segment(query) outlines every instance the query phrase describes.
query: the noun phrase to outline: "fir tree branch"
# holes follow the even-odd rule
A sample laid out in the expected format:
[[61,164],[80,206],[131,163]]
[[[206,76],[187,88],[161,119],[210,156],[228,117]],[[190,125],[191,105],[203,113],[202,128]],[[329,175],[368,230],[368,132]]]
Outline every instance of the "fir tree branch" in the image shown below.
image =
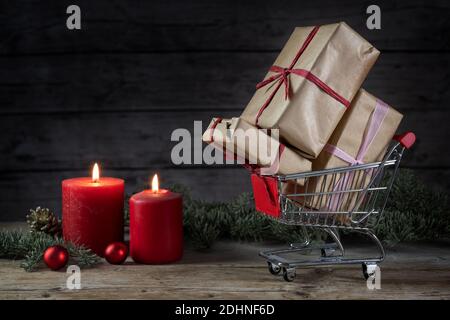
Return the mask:
[[[174,189],[184,194],[184,224],[186,237],[192,241],[197,248],[209,248],[218,239],[228,239],[249,241],[276,240],[286,242],[303,242],[303,233],[299,227],[281,224],[256,211],[253,204],[253,197],[249,194],[243,194],[229,203],[211,203],[193,200],[186,188],[177,185]],[[432,190],[418,179],[411,170],[402,169],[394,183],[384,214],[375,228],[375,232],[381,239],[390,244],[394,244],[403,241],[428,240],[450,236],[450,211],[447,195],[443,192]],[[313,240],[324,241],[327,235],[316,229],[308,229],[309,235]]]
[[46,248],[55,245],[62,245],[68,249],[70,258],[75,260],[75,263],[82,267],[83,266],[92,266],[96,264],[100,261],[98,256],[97,256],[90,250],[80,246],[67,242],[60,238],[56,238],[41,232],[30,233],[19,231],[0,231],[0,258],[17,259],[23,259],[21,266],[27,271],[32,271],[38,268],[43,258],[43,254]]
[[[300,227],[281,224],[256,211],[254,207],[252,195],[248,194],[243,194],[229,203],[207,202],[192,199],[188,188],[180,185],[174,185],[172,190],[183,194],[184,216],[184,228],[185,236],[197,249],[205,249],[211,247],[217,239],[229,239],[241,241],[250,241],[273,240],[288,242],[303,242],[303,234]],[[393,244],[404,241],[429,240],[450,236],[450,211],[447,195],[442,192],[431,190],[416,177],[412,171],[403,169],[399,174],[394,184],[382,218],[375,228],[375,233],[383,240],[389,244]],[[25,259],[22,265],[28,271],[36,269],[42,259],[42,253],[49,245],[62,244],[68,248],[70,256],[81,266],[92,266],[98,262],[99,258],[88,249],[65,243],[59,238],[53,238],[40,232],[31,234],[15,231],[0,231],[0,258]],[[309,235],[313,240],[322,241],[326,238],[322,231],[309,229]],[[127,225],[129,220],[128,206],[126,204],[125,219]]]

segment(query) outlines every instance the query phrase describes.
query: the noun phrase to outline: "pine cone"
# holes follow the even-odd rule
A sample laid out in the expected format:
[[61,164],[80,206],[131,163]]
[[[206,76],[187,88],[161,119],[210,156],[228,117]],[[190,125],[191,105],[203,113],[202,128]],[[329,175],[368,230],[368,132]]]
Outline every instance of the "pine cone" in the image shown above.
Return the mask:
[[42,232],[48,234],[52,236],[60,236],[61,232],[61,223],[59,219],[47,208],[38,207],[34,210],[30,208],[30,213],[27,217],[27,222],[30,228],[30,232],[33,233],[38,232]]

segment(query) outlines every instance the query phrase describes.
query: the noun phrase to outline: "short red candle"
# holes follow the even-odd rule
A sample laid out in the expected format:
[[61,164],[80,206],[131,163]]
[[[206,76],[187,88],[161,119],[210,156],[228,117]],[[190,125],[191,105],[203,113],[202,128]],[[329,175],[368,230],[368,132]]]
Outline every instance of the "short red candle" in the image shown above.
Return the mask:
[[112,242],[123,241],[124,225],[123,209],[124,201],[124,180],[115,178],[102,177],[94,182],[92,178],[83,177],[64,180],[62,183],[62,212],[63,236],[65,240],[79,245],[83,245],[91,249],[99,256],[103,256],[105,248]]
[[146,190],[132,196],[130,200],[130,255],[135,262],[147,264],[160,264],[174,262],[182,258],[183,250],[183,226],[182,195],[164,189],[159,189],[158,191]]

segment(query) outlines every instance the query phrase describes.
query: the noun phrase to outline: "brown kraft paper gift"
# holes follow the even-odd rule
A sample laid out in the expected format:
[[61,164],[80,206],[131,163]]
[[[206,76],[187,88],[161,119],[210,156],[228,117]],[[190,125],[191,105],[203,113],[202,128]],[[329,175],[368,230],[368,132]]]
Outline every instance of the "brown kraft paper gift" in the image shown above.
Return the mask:
[[[361,88],[354,99],[350,108],[346,113],[318,158],[312,161],[313,171],[331,168],[344,167],[349,165],[376,162],[382,160],[389,144],[397,129],[403,117],[400,113]],[[323,191],[341,190],[365,188],[368,184],[372,176],[372,171],[368,170],[353,174],[346,174],[337,175],[334,181],[329,178],[325,181],[321,178],[311,178],[304,187],[295,187],[294,183],[290,184],[287,190],[292,193],[295,188],[298,193],[315,193]],[[299,197],[293,200],[306,205],[311,208],[338,211],[346,211],[353,210],[356,203],[357,194],[353,193],[348,193],[341,196],[336,195],[325,197],[311,196],[306,199]]]
[[302,27],[296,28],[262,82],[257,85],[257,90],[240,117],[253,125],[262,128],[279,128],[281,141],[286,142],[301,151],[306,157],[316,158],[329,138],[379,55],[379,51],[344,23],[342,22],[318,27]]
[[[213,143],[216,148],[221,149],[225,147],[231,154],[236,155],[242,160],[246,159],[250,164],[254,164],[261,167],[260,174],[288,174],[309,171],[311,171],[311,162],[300,155],[296,152],[280,143],[276,138],[267,135],[263,130],[258,129],[239,118],[225,119],[217,118],[213,118],[202,138],[204,142]],[[261,157],[262,152],[259,148],[263,147],[266,141],[267,150],[263,152],[272,152],[273,157]],[[237,136],[243,134],[247,135],[247,141]],[[256,141],[256,144],[251,145],[248,140]]]

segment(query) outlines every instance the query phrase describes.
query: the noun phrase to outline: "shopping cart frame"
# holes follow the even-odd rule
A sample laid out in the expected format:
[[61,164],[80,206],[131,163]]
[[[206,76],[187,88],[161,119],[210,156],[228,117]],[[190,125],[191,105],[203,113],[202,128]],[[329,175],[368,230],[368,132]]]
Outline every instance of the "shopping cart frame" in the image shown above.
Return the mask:
[[[281,273],[286,281],[293,281],[296,275],[296,268],[338,265],[361,264],[364,277],[374,279],[377,267],[385,258],[386,254],[382,243],[374,233],[373,229],[381,219],[405,149],[409,149],[415,143],[415,136],[411,131],[394,137],[394,142],[385,155],[382,161],[378,162],[286,175],[275,175],[271,177],[277,180],[278,188],[278,203],[280,207],[280,216],[271,218],[282,224],[301,226],[304,238],[304,243],[292,243],[287,249],[262,251],[258,254],[267,261],[269,271],[274,275]],[[345,258],[345,250],[339,234],[340,229],[344,229],[364,235],[372,241],[378,251],[378,255],[372,257],[350,258]],[[308,235],[308,228],[324,230],[329,235],[333,242],[319,245],[311,245],[311,241]],[[301,192],[294,191],[286,192],[283,187],[289,182],[300,180],[305,184]],[[304,259],[304,252],[320,251],[320,259]],[[312,193],[308,188],[308,183],[315,180],[321,181],[322,185],[315,184]],[[316,200],[320,209],[314,208],[309,204]],[[330,205],[336,198],[343,199],[339,204]],[[345,183],[336,188],[339,183],[340,179],[346,179]],[[355,179],[356,173],[367,175]],[[334,180],[326,182],[327,176]],[[391,174],[386,176],[387,171],[391,169]],[[296,258],[286,257],[294,254]],[[324,205],[321,204],[324,197]]]

